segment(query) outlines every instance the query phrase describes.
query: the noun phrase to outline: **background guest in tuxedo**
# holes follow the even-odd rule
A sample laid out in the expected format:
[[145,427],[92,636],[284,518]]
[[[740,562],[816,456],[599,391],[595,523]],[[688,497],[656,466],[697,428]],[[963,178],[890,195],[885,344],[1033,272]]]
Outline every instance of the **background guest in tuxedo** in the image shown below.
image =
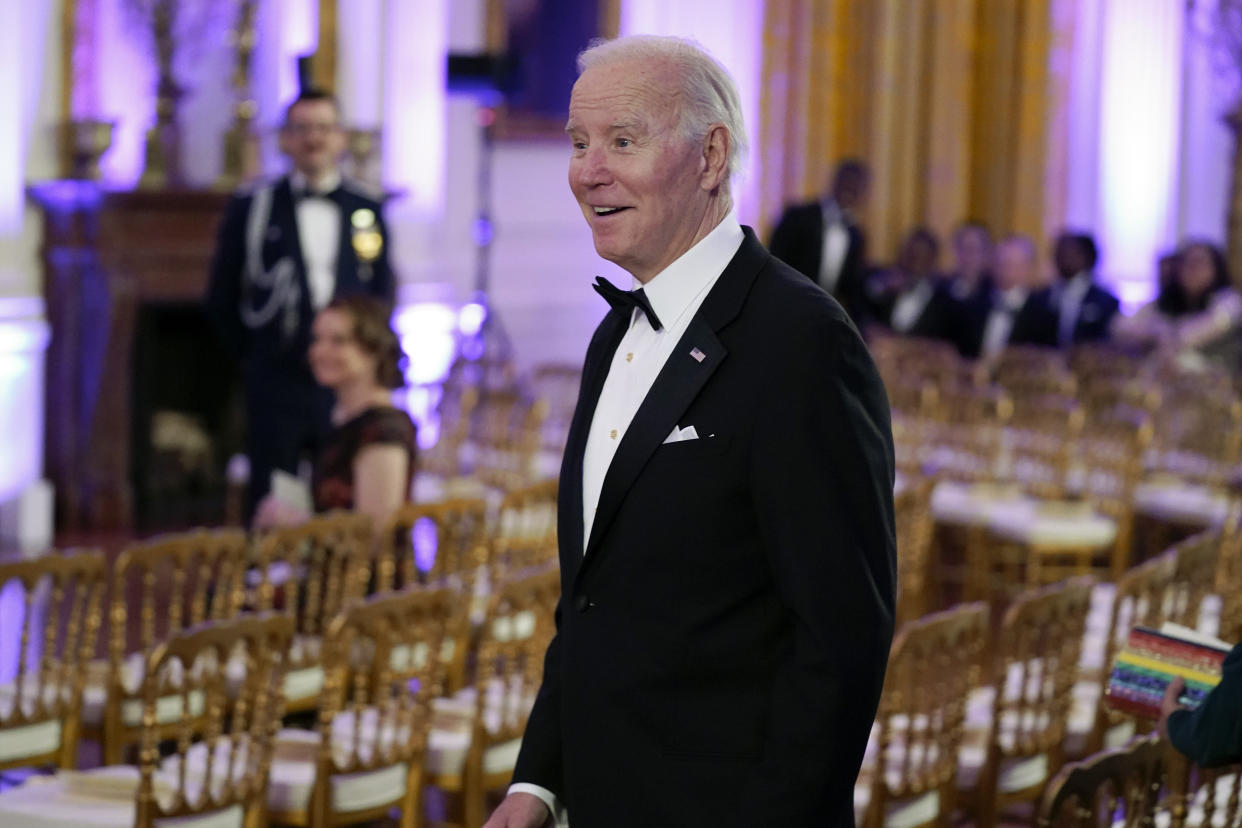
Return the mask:
[[293,170],[286,176],[259,185],[231,200],[223,219],[209,280],[207,307],[226,347],[242,361],[247,411],[247,447],[250,465],[246,518],[267,493],[274,469],[294,474],[330,429],[331,392],[314,382],[307,359],[313,317],[335,297],[362,293],[377,297],[391,308],[395,284],[389,264],[387,237],[379,200],[354,183],[343,181],[337,165],[346,145],[336,100],[326,93],[309,89],[290,104],[279,137],[281,150],[291,159]]
[[878,323],[898,334],[956,342],[962,323],[963,303],[954,297],[948,284],[938,276],[939,241],[929,229],[920,227],[912,231],[903,241],[896,265],[873,276],[868,283],[868,290],[874,289],[874,315]]
[[[373,297],[356,294],[336,299],[318,313],[313,324],[309,360],[316,381],[331,392],[335,402],[331,414],[332,429],[323,440],[315,458],[311,491],[314,511],[351,510],[370,516],[377,528],[410,496],[416,450],[416,428],[408,414],[392,405],[392,390],[404,386],[403,367],[405,360],[398,338],[390,326],[388,307]],[[253,524],[262,527],[299,524],[310,516],[300,508],[269,494],[258,506]]]
[[1183,245],[1175,258],[1173,279],[1162,287],[1156,299],[1128,318],[1118,314],[1112,322],[1112,335],[1118,343],[1141,350],[1161,352],[1163,356],[1176,359],[1186,367],[1199,367],[1204,363],[1217,362],[1233,372],[1242,367],[1242,296],[1232,285],[1224,252],[1214,244],[1203,241],[1190,241]]
[[862,287],[867,272],[865,236],[857,221],[869,190],[870,174],[866,165],[856,160],[844,160],[836,167],[825,195],[817,201],[787,207],[774,229],[769,244],[772,253],[813,280],[839,301],[852,316],[858,313],[863,302]]
[[488,823],[489,828],[542,825],[564,807],[573,826],[825,826],[853,824],[853,788],[879,697],[893,628],[895,561],[892,443],[886,395],[867,349],[838,302],[768,252],[735,218],[730,189],[746,143],[737,91],[728,73],[695,43],[644,35],[600,44],[583,53],[569,108],[569,183],[593,235],[596,251],[633,275],[633,292],[600,281],[596,288],[612,305],[590,343],[561,473],[558,532],[562,586],[557,635],[547,652],[541,689],[530,715],[509,795]]
[[991,233],[985,225],[977,222],[964,222],[954,230],[952,238],[953,266],[948,278],[952,296],[960,301],[969,303],[981,298],[985,300],[990,293],[993,279],[992,272],[994,251]]
[[1056,313],[1050,302],[1050,290],[1031,287],[1038,283],[1036,247],[1027,236],[1012,235],[1001,241],[996,250],[995,282],[984,313],[978,306],[967,317],[968,334],[963,339],[963,352],[971,357],[993,358],[1009,345],[1038,345],[1052,347],[1056,345]]
[[1092,235],[1084,233],[1064,232],[1055,240],[1054,261],[1059,280],[1053,287],[1051,299],[1057,314],[1057,345],[1064,348],[1080,343],[1100,341],[1108,337],[1111,321],[1120,308],[1117,297],[1094,281],[1094,270],[1098,262],[1098,250]]

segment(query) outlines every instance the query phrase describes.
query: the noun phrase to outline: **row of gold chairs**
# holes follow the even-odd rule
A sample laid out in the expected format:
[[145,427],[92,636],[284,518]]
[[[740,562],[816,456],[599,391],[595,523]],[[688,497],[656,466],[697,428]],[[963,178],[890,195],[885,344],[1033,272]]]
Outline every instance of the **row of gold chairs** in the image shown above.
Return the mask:
[[[103,770],[78,775],[71,738],[82,669],[90,649],[71,643],[68,650],[45,645],[36,668],[24,662],[13,685],[13,709],[0,722],[1,740],[10,745],[48,737],[39,730],[63,729],[58,747],[8,759],[4,768],[54,763],[62,768],[61,787],[34,785],[0,796],[0,817],[20,815],[31,807],[54,808],[58,795],[80,796],[110,785],[114,824],[152,825],[157,820],[238,806],[247,813],[245,824],[338,825],[376,818],[400,806],[403,826],[418,823],[422,788],[428,784],[459,796],[467,825],[481,825],[484,795],[513,765],[494,761],[500,753],[512,759],[539,677],[559,589],[559,573],[546,567],[513,575],[495,591],[477,632],[470,684],[441,706],[456,659],[447,644],[457,634],[462,602],[458,589],[415,584],[402,592],[381,591],[364,600],[355,596],[333,611],[314,649],[323,678],[312,709],[317,711],[315,731],[275,730],[282,716],[294,708],[288,693],[290,677],[308,664],[296,641],[309,595],[297,598],[298,608],[274,598],[258,612],[217,619],[203,612],[144,653],[141,682],[132,695],[140,716],[132,734],[141,748],[133,775],[111,754]],[[49,583],[63,597],[68,581],[97,603],[103,580],[102,556],[89,552],[48,558],[0,568],[0,583],[22,575],[32,595]],[[59,601],[44,616],[49,630],[58,627]],[[160,745],[174,745],[172,756],[161,755]]]
[[1154,825],[1165,825],[1175,828],[1187,826],[1236,826],[1242,823],[1242,764],[1208,769],[1194,766],[1154,734],[1135,739],[1125,746],[1103,751],[1064,767],[1052,781],[1040,803],[1035,824],[1043,828],[1093,828],[1105,824],[1130,828]]
[[[871,827],[943,824],[957,809],[969,813],[981,825],[995,824],[999,811],[1018,802],[1035,803],[1064,761],[1123,744],[1146,724],[1107,708],[1103,694],[1109,668],[1134,625],[1158,627],[1166,621],[1199,628],[1214,595],[1218,610],[1216,630],[1226,640],[1242,640],[1242,541],[1236,523],[1187,538],[1157,557],[1127,570],[1115,584],[1099,583],[1089,576],[1077,576],[1053,585],[1026,589],[1007,603],[970,602],[920,617],[910,611],[919,605],[905,590],[919,587],[908,558],[911,531],[903,522],[898,504],[899,618],[905,618],[893,644],[885,686],[858,797],[860,822]],[[991,609],[1001,607],[998,625]]]

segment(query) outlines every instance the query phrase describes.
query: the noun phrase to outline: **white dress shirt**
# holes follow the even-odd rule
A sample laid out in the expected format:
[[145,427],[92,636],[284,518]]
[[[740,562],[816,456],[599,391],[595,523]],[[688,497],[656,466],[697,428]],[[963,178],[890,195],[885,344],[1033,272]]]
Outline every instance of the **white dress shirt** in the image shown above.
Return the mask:
[[890,318],[890,323],[893,330],[900,333],[906,333],[917,323],[933,296],[934,292],[934,286],[930,278],[922,278],[914,287],[902,293],[895,303]]
[[981,347],[981,357],[990,358],[996,355],[1006,347],[1010,338],[1016,315],[1020,312],[1028,297],[1028,289],[1021,287],[1013,287],[1002,293],[990,312],[986,322]]
[[[325,198],[297,196],[306,191],[308,184],[305,175],[295,170],[290,175],[290,182],[295,198],[295,211],[299,242],[306,273],[312,308],[317,311],[327,305],[334,293],[340,235],[341,209],[337,203]],[[340,186],[341,178],[338,172],[332,170],[320,182],[316,192],[328,193]]]
[[[588,435],[583,458],[583,552],[590,537],[605,476],[627,429],[661,370],[709,292],[742,244],[744,235],[735,213],[731,212],[715,229],[645,285],[634,279],[634,289],[642,288],[663,328],[656,332],[641,309],[632,310],[629,328],[618,345],[598,400]],[[517,783],[510,786],[509,793],[524,792],[537,796],[547,804],[556,818],[558,826],[567,825],[565,810],[551,792],[537,785]]]
[[824,221],[823,244],[821,258],[821,265],[817,280],[819,285],[830,295],[835,292],[849,247],[849,237],[848,226],[845,215],[835,201],[830,199],[821,205]]
[[1067,346],[1073,344],[1073,339],[1083,300],[1091,285],[1091,273],[1083,271],[1077,274],[1063,284],[1059,290],[1058,321],[1058,343],[1062,346]]

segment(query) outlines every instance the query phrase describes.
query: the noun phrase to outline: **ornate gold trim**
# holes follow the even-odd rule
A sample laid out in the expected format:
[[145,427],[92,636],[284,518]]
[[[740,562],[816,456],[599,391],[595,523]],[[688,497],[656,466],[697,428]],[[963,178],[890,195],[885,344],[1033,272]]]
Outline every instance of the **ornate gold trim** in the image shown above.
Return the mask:
[[337,39],[338,0],[319,0],[318,17],[318,38],[312,72],[312,81],[316,87],[335,93],[336,89],[337,65],[338,56]]
[[73,60],[77,42],[77,28],[78,0],[64,0],[61,18],[61,54],[60,58],[61,82],[60,121],[66,124],[72,116],[72,101],[74,89],[74,81]]

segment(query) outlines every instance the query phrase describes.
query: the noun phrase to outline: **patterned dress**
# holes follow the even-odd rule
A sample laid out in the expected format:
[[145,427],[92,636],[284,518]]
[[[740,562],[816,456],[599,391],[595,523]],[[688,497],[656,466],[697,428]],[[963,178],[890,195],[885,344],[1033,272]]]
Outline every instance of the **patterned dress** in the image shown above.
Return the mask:
[[314,465],[312,487],[315,511],[322,512],[338,509],[351,511],[355,505],[354,465],[359,454],[365,447],[373,445],[398,445],[406,450],[408,458],[406,489],[408,495],[413,476],[416,451],[416,427],[406,412],[390,406],[378,406],[366,410],[334,429],[325,440]]

